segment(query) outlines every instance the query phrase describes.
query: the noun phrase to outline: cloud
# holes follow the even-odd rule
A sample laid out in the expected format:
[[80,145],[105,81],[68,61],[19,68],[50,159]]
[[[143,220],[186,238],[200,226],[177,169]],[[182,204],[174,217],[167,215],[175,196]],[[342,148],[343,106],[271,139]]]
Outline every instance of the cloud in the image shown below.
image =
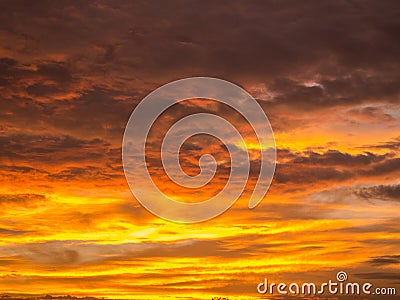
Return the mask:
[[361,278],[366,279],[378,279],[387,280],[396,281],[400,280],[400,276],[398,273],[382,272],[373,272],[369,273],[363,273],[355,274]]
[[[71,164],[80,164],[80,166],[93,164],[99,166],[107,166],[112,171],[116,164],[120,165],[120,159],[121,151],[120,147],[114,147],[108,142],[98,138],[86,139],[82,139],[66,135],[34,134],[10,134],[8,135],[0,135],[0,146],[2,149],[3,156],[0,160],[4,165],[3,172],[12,171],[20,171],[26,173],[32,171],[36,171],[40,173],[44,173],[55,166],[62,167],[64,164],[71,168]],[[41,170],[33,166],[41,165]]]
[[360,173],[363,174],[370,176],[380,176],[398,172],[400,169],[400,158],[395,157],[397,158],[388,159],[384,161],[373,166],[372,169],[364,171],[365,170],[360,170]]
[[397,137],[395,140],[387,142],[383,142],[379,144],[375,145],[366,145],[365,148],[372,149],[386,149],[394,151],[398,150],[400,147],[400,137]]
[[337,150],[328,150],[322,153],[312,151],[294,152],[287,149],[280,149],[278,152],[278,162],[274,180],[277,183],[293,183],[297,184],[310,183],[316,183],[325,181],[338,182],[342,182],[351,179],[362,179],[363,177],[374,176],[378,174],[389,174],[397,170],[396,164],[392,162],[397,162],[398,158],[391,158],[392,154],[375,154],[370,152],[359,154],[344,153]]
[[278,183],[313,183],[325,181],[344,181],[354,176],[354,173],[351,171],[342,170],[338,170],[334,168],[320,167],[315,167],[299,169],[295,169],[293,165],[278,165],[276,171],[274,180]]
[[[398,1],[386,1],[222,1],[211,4],[198,0],[159,2],[125,1],[61,2],[16,0],[0,2],[0,178],[2,182],[0,200],[2,210],[0,234],[4,242],[0,248],[4,276],[0,276],[0,291],[26,291],[26,286],[39,293],[81,290],[110,298],[136,295],[205,296],[222,293],[231,295],[255,293],[256,284],[265,273],[304,279],[309,271],[319,276],[328,269],[354,267],[354,272],[364,277],[398,281],[397,274],[388,267],[396,265],[398,247],[398,178],[400,167],[398,132],[400,83]],[[213,76],[237,83],[255,95],[272,122],[278,146],[278,164],[274,181],[264,202],[254,210],[243,210],[240,202],[219,218],[196,226],[184,226],[159,220],[132,198],[124,178],[121,163],[121,139],[130,113],[144,96],[162,84],[190,76]],[[235,122],[238,128],[247,131],[241,118],[225,107],[198,100],[176,106],[169,116],[160,119],[154,129],[157,139],[178,118],[190,113],[210,111]],[[199,154],[209,151],[223,162],[222,148],[203,136],[201,144],[193,138],[184,145],[183,168],[190,174],[196,174]],[[229,164],[223,164],[214,184],[206,193],[221,187],[227,175]],[[152,147],[149,162],[154,165],[158,148]],[[165,183],[167,192],[178,194],[179,190]],[[199,193],[190,192],[189,199],[200,199]],[[166,182],[156,169],[157,180]],[[367,197],[382,200],[369,203]],[[386,224],[377,219],[393,219]]]
[[400,255],[389,255],[387,256],[381,256],[375,257],[368,261],[368,263],[370,263],[374,265],[384,266],[387,265],[400,264]]
[[[298,3],[289,5],[267,1],[244,4],[238,0],[228,7],[223,3],[214,4],[211,13],[208,4],[193,0],[192,6],[204,13],[197,13],[179,2],[172,2],[170,6],[137,2],[78,5],[70,4],[67,11],[57,4],[49,6],[47,10],[40,9],[40,4],[2,4],[2,31],[4,35],[4,48],[11,49],[8,66],[13,67],[12,62],[30,56],[36,57],[37,72],[43,76],[52,77],[59,83],[74,79],[87,83],[93,81],[104,87],[114,81],[120,88],[122,81],[130,86],[129,82],[165,82],[173,79],[197,75],[205,75],[221,77],[241,82],[258,81],[277,94],[273,102],[304,108],[343,105],[374,100],[394,101],[399,93],[397,54],[400,46],[396,38],[397,24],[394,10],[387,8],[397,3],[382,4],[371,1],[352,3],[337,0],[333,3]],[[42,86],[36,88],[38,93],[54,92]],[[50,17],[52,21],[43,25],[42,20]],[[316,81],[318,85],[310,86],[307,81]],[[13,11],[24,17],[14,17]],[[162,19],[161,23],[151,21],[155,19]],[[90,80],[83,74],[90,74]]]
[[[341,75],[340,77],[332,79],[326,79],[314,80],[317,82],[309,83],[302,81],[296,81],[286,78],[276,79],[270,84],[265,85],[274,96],[272,100],[272,104],[279,105],[285,105],[294,108],[304,110],[334,106],[344,105],[348,106],[366,102],[373,102],[378,99],[382,102],[386,101],[391,102],[395,102],[400,92],[399,83],[396,79],[388,80],[379,74],[372,76],[366,73],[360,72],[360,73]],[[380,112],[375,108],[370,106],[366,108],[350,110],[349,114],[358,118],[371,118]],[[381,114],[389,121],[394,120],[389,114]]]
[[0,206],[4,206],[27,207],[31,207],[41,203],[45,201],[46,200],[46,196],[45,195],[35,194],[0,194]]
[[[22,134],[36,134],[40,132],[47,135],[61,135],[72,136],[83,139],[105,138],[111,142],[120,141],[124,127],[129,117],[129,114],[139,100],[134,91],[128,95],[123,92],[102,89],[93,86],[91,90],[79,91],[79,94],[73,94],[59,101],[52,100],[43,102],[33,95],[12,95],[8,100],[4,102],[0,114],[2,120],[2,124],[10,126],[14,124],[14,131],[9,133]],[[31,86],[32,91],[43,92],[43,86],[41,84]],[[129,101],[119,100],[119,96],[130,97]],[[49,89],[54,89],[51,84]]]
[[30,233],[30,231],[16,230],[7,229],[3,228],[0,228],[0,235],[5,236],[16,236],[23,235],[29,233]]
[[348,115],[355,121],[369,124],[378,122],[382,123],[382,122],[387,124],[393,122],[391,121],[396,121],[396,118],[391,115],[393,114],[387,113],[383,107],[370,106],[366,106],[368,107],[359,107],[351,109],[348,111]]
[[70,167],[63,169],[58,172],[54,172],[48,175],[48,180],[57,180],[65,182],[68,181],[80,181],[103,182],[114,179],[122,179],[123,175],[119,172],[114,172],[110,169],[92,166],[87,166],[85,167]]
[[292,161],[295,163],[313,165],[338,166],[346,166],[351,168],[358,166],[364,166],[384,161],[388,156],[388,154],[380,155],[375,154],[368,152],[364,154],[358,154],[352,155],[348,153],[343,153],[337,150],[329,150],[322,154],[310,151],[305,153],[305,156],[301,156],[297,157]]
[[396,184],[392,185],[382,185],[367,187],[362,188],[355,192],[357,196],[358,196],[365,199],[374,199],[390,201],[400,201],[400,185]]

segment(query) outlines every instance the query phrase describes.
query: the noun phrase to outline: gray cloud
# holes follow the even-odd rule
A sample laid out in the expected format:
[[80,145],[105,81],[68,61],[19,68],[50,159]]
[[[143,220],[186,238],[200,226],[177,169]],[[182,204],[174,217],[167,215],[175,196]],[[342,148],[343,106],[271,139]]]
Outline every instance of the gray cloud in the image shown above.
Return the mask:
[[397,137],[395,140],[387,142],[383,142],[377,145],[369,145],[365,146],[365,148],[372,149],[386,149],[394,151],[399,149],[400,147],[400,137]]
[[28,207],[34,205],[35,205],[46,200],[46,198],[44,195],[36,194],[0,194],[0,206],[5,206],[10,205],[15,206]]
[[[45,2],[30,3],[13,1],[11,6],[6,0],[2,5],[1,15],[3,35],[14,37],[13,44],[8,42],[3,47],[14,50],[13,57],[6,58],[3,65],[9,68],[14,67],[14,59],[35,55],[42,59],[36,72],[60,82],[81,78],[90,71],[93,81],[107,83],[111,77],[120,88],[122,82],[137,81],[162,83],[173,79],[197,75],[215,76],[242,82],[253,80],[266,83],[267,87],[277,94],[274,102],[304,108],[349,104],[375,100],[396,101],[399,95],[398,66],[397,54],[400,50],[397,34],[400,26],[396,1],[358,1],[354,2],[340,1],[323,2],[317,1],[295,2],[253,1],[249,3],[241,1],[213,3],[211,11],[209,2],[191,1],[190,5],[176,0],[166,5],[156,3],[105,1],[101,5],[70,4],[66,11],[61,3],[46,4],[46,10],[40,9]],[[32,86],[31,93],[53,92],[52,87]],[[54,54],[58,54],[66,61],[44,64]],[[303,81],[317,81],[321,86],[306,86]],[[52,21],[43,23],[44,19]]]
[[27,233],[30,233],[30,231],[18,230],[14,230],[10,229],[0,228],[0,236],[16,236],[23,235]]
[[366,187],[362,188],[355,192],[357,196],[367,199],[374,199],[392,201],[400,201],[400,185],[381,185],[369,187]]
[[400,264],[400,255],[389,255],[387,256],[382,256],[374,257],[370,260],[368,262],[374,265],[377,265],[382,266],[387,265]]
[[[67,135],[48,135],[44,134],[40,135],[16,134],[10,134],[8,135],[0,135],[0,146],[2,150],[2,160],[5,165],[2,169],[2,172],[16,172],[27,173],[31,172],[46,173],[47,166],[56,165],[62,165],[70,163],[80,163],[86,165],[94,164],[106,166],[110,171],[114,171],[116,164],[120,165],[120,148],[114,148],[107,142],[99,138],[87,139],[81,139]],[[35,167],[40,163],[42,171]]]
[[294,152],[287,149],[278,149],[278,162],[274,179],[275,183],[294,183],[298,184],[307,183],[315,183],[327,181],[338,182],[344,181],[349,179],[360,180],[364,178],[369,178],[377,176],[384,176],[387,180],[395,178],[396,174],[400,169],[400,158],[394,157],[395,153],[377,154],[370,152],[366,152],[362,154],[353,154],[337,151],[339,150],[328,150],[322,153],[312,151]]
[[364,166],[384,161],[389,155],[387,154],[381,155],[375,154],[368,152],[364,154],[358,154],[352,155],[347,153],[343,153],[337,150],[330,150],[322,154],[310,151],[305,153],[305,156],[296,157],[293,161],[295,163],[313,165],[318,165],[333,166],[337,165],[351,167],[360,166]]

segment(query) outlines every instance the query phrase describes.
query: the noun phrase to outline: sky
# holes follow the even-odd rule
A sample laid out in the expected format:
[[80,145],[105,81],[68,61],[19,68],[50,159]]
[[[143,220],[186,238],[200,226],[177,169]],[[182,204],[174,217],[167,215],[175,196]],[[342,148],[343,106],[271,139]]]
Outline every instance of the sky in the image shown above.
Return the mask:
[[[114,299],[209,299],[220,296],[236,299],[258,299],[257,284],[266,278],[275,282],[322,282],[335,278],[338,271],[346,271],[351,281],[370,282],[376,286],[400,288],[400,104],[400,3],[396,1],[119,1],[3,1],[0,7],[0,293],[93,296]],[[121,156],[122,139],[127,122],[136,105],[153,90],[172,81],[194,76],[215,77],[235,83],[253,96],[267,115],[274,131],[277,151],[276,171],[267,195],[256,209],[248,210],[247,200],[257,177],[257,147],[250,147],[252,165],[248,184],[242,196],[227,212],[209,221],[193,224],[180,224],[163,220],[148,212],[132,195],[124,175]],[[211,112],[231,121],[246,134],[246,125],[240,115],[208,99],[192,99],[174,106],[155,123],[147,150],[153,178],[163,192],[183,202],[200,202],[223,189],[230,168],[226,148],[210,136],[198,136],[186,141],[181,152],[182,167],[189,176],[199,174],[199,157],[206,153],[213,154],[220,168],[208,186],[195,192],[181,188],[169,180],[160,167],[158,141],[176,120],[196,112]],[[397,296],[369,296],[360,299],[393,299]],[[263,299],[297,299],[271,295]],[[349,299],[337,295],[331,299]]]

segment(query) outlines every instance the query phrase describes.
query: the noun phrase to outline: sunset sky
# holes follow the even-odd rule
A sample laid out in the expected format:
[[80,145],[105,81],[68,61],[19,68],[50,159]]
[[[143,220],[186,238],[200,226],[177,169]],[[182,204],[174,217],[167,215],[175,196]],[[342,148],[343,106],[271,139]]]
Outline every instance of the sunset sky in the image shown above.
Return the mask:
[[[400,288],[400,3],[396,1],[153,1],[2,1],[0,8],[0,294],[43,294],[105,297],[111,299],[208,299],[222,295],[231,299],[258,299],[257,284],[267,278],[275,282],[322,282],[336,278],[337,271],[346,271],[351,281],[370,282],[376,286]],[[275,135],[277,154],[276,172],[268,193],[259,206],[251,210],[246,206],[257,174],[257,149],[251,137],[246,137],[253,164],[250,180],[242,197],[226,212],[217,218],[197,224],[180,224],[160,219],[143,208],[130,191],[122,169],[121,148],[125,126],[134,108],[148,93],[169,82],[193,76],[205,76],[223,79],[239,85],[256,99],[267,115]],[[205,153],[213,154],[221,168],[207,187],[194,193],[171,183],[156,163],[160,153],[156,143],[176,120],[196,112],[211,112],[230,120],[244,133],[248,133],[243,119],[227,108],[207,99],[192,99],[177,105],[155,123],[147,150],[154,180],[163,192],[185,202],[203,201],[223,188],[230,168],[226,151],[219,141],[207,136],[195,136],[182,147],[182,167],[190,176],[199,173],[198,157]],[[395,299],[399,296],[371,296],[359,299]]]

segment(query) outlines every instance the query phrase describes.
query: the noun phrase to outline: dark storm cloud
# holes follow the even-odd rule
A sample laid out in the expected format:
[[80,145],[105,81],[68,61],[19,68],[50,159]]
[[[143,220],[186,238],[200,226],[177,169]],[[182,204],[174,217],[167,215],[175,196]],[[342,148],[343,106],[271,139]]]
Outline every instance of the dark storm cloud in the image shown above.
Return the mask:
[[[6,0],[2,5],[2,30],[5,36],[12,35],[17,38],[13,45],[6,41],[4,48],[13,50],[17,58],[32,55],[46,59],[57,55],[74,66],[73,70],[66,70],[56,65],[37,68],[37,72],[53,78],[58,82],[64,82],[74,78],[84,78],[90,72],[93,82],[107,82],[112,77],[115,83],[133,81],[139,78],[143,82],[164,82],[178,78],[196,75],[218,76],[240,82],[251,80],[263,83],[276,94],[275,102],[298,107],[317,107],[377,100],[397,101],[399,96],[399,77],[398,54],[400,50],[400,43],[397,37],[400,28],[399,5],[397,1],[328,1],[251,1],[221,1],[212,5],[206,1],[171,1],[167,4],[153,1],[143,2],[135,1],[129,2],[109,1],[86,3],[46,2],[46,11],[41,8],[44,2],[13,1],[11,6]],[[33,85],[28,90],[33,95],[41,95],[54,92],[54,86]],[[304,81],[317,81],[320,85],[306,86]],[[16,58],[10,57],[6,64],[12,65]]]
[[326,181],[344,181],[354,176],[354,172],[343,170],[338,170],[334,168],[318,167],[309,168],[297,169],[292,165],[279,165],[278,163],[276,170],[274,180],[278,183],[295,183],[299,184],[304,183],[314,183]]
[[348,166],[350,167],[367,165],[385,160],[388,156],[387,154],[383,155],[379,155],[368,152],[364,154],[359,154],[353,155],[335,150],[330,150],[322,154],[310,151],[311,152],[305,152],[306,156],[297,157],[293,161],[294,163],[314,165],[327,165],[332,166],[339,165]]
[[379,265],[379,266],[383,265],[387,265],[400,264],[400,255],[387,255],[389,256],[384,256],[374,257],[370,260],[368,262],[374,265]]
[[25,163],[32,162],[42,162],[46,164],[51,164],[63,162],[64,163],[68,162],[89,161],[99,159],[103,159],[110,155],[110,144],[98,138],[87,140],[78,139],[67,135],[56,136],[52,135],[38,135],[16,134],[4,135],[0,136],[0,146],[2,150],[2,159],[12,160],[13,162],[22,161]]
[[59,93],[66,93],[67,90],[71,88],[72,76],[66,64],[61,62],[53,61],[38,62],[34,61],[30,64],[25,64],[10,58],[4,57],[0,59],[0,78],[8,84],[3,84],[3,97],[7,99],[13,95],[21,95],[25,89],[30,96],[50,96]]
[[86,147],[93,146],[109,146],[109,144],[99,139],[86,140],[82,140],[69,136],[65,135],[61,136],[41,135],[31,135],[15,134],[17,135],[0,136],[0,147],[8,150],[11,152],[16,152],[19,150],[26,153],[35,153],[40,154],[65,150],[81,149]]
[[66,83],[72,79],[72,77],[68,69],[63,64],[59,63],[45,63],[47,64],[42,64],[38,65],[38,67],[36,73],[44,77],[55,81],[61,83]]
[[372,169],[364,171],[365,170],[360,170],[360,173],[369,176],[379,176],[386,175],[392,173],[399,172],[400,170],[400,158],[391,158],[393,159],[388,159],[382,162],[375,165]]
[[84,183],[110,184],[111,180],[121,180],[123,176],[120,147],[113,147],[107,142],[99,138],[87,139],[80,139],[67,135],[40,135],[12,134],[10,135],[0,135],[0,142],[1,153],[0,160],[0,178],[15,185],[23,182],[30,181],[30,186],[38,186],[48,181],[53,185],[58,182],[65,181],[76,181]]
[[378,176],[391,176],[400,170],[400,158],[393,158],[393,153],[381,154],[377,154],[369,152],[362,154],[353,154],[341,152],[337,150],[329,150],[322,153],[318,153],[313,151],[293,152],[287,149],[282,149],[278,151],[278,162],[274,179],[276,183],[315,183],[327,181],[338,182],[344,181],[350,179],[360,179]]
[[365,187],[355,192],[359,197],[367,199],[375,199],[391,201],[400,201],[400,185],[377,185],[379,186]]
[[34,96],[43,96],[57,94],[55,93],[60,92],[60,90],[57,86],[53,85],[38,84],[34,84],[29,86],[28,85],[27,90],[28,94]]
[[10,69],[17,64],[17,61],[13,59],[9,58],[0,58],[0,85],[1,87],[6,86],[8,86],[10,82],[9,73],[10,73]]
[[[333,106],[338,105],[350,105],[364,102],[383,101],[395,102],[399,100],[400,94],[400,82],[393,73],[393,78],[388,78],[387,75],[376,74],[372,75],[367,72],[359,74],[355,74],[350,72],[334,79],[315,79],[317,82],[309,86],[300,79],[296,81],[284,78],[275,80],[267,86],[271,92],[278,94],[273,99],[275,104],[285,104],[292,107],[307,109]],[[369,112],[364,110],[364,114]],[[385,116],[390,118],[390,115]]]
[[[128,119],[130,114],[138,100],[132,100],[132,98],[138,99],[135,93],[128,95],[122,92],[94,88],[93,90],[87,91],[83,91],[81,95],[67,99],[58,101],[44,102],[33,100],[25,96],[22,98],[14,96],[10,99],[3,101],[0,113],[0,117],[4,126],[18,126],[12,132],[26,135],[32,131],[37,132],[53,132],[50,134],[73,136],[80,139],[85,139],[104,138],[110,141],[120,141],[122,137],[124,127]],[[131,97],[130,100],[118,100],[120,96],[127,97]],[[42,93],[42,86],[37,86],[38,90],[35,92]]]
[[19,63],[15,60],[10,58],[0,58],[0,70],[1,74],[3,74],[5,73],[13,67]]

